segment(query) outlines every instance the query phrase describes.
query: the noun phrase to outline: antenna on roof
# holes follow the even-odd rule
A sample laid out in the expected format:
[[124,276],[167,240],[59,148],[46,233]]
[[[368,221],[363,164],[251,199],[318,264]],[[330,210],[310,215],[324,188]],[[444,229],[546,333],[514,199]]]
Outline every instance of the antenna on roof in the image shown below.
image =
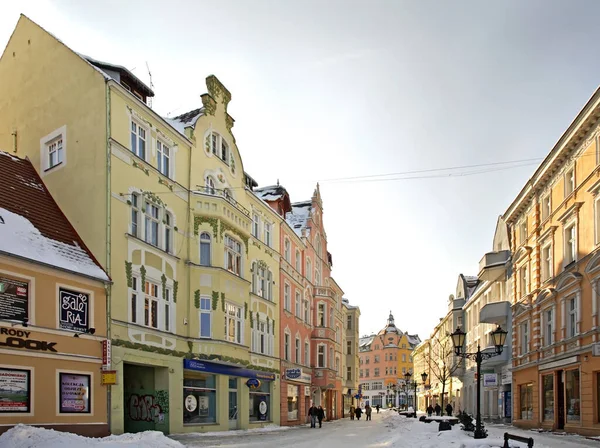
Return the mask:
[[277,179],[277,186],[279,186],[279,179]]
[[[150,87],[151,90],[154,90],[154,86],[152,80],[152,75],[148,64],[146,60],[146,66],[148,71]],[[148,97],[148,105],[151,109],[152,107],[152,97]]]

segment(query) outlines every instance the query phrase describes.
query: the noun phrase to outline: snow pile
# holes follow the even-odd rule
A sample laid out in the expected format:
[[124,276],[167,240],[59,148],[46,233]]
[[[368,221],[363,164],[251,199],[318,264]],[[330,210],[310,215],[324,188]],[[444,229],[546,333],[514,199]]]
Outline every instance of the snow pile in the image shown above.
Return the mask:
[[246,436],[253,434],[268,433],[284,431],[291,429],[291,427],[274,425],[276,424],[273,424],[258,428],[242,430],[218,431],[197,433],[198,432],[173,435],[171,437],[177,440],[184,442],[200,437]]
[[7,448],[78,448],[82,447],[103,448],[184,448],[179,442],[170,439],[160,432],[156,431],[149,431],[133,434],[115,435],[103,438],[89,438],[73,434],[19,424],[0,436],[0,447]]
[[74,241],[72,245],[60,242],[47,238],[26,218],[0,207],[0,251],[12,254],[74,272],[104,280],[108,280],[107,274],[90,258],[87,252]]

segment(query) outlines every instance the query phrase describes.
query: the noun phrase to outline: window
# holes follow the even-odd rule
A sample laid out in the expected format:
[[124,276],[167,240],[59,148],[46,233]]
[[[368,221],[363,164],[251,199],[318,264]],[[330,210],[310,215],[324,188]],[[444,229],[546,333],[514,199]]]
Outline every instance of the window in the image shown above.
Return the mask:
[[285,260],[289,263],[291,262],[291,244],[289,239],[285,238],[284,243],[284,256]]
[[336,356],[335,361],[335,370],[337,375],[340,376],[341,376],[340,364],[340,360],[339,357]]
[[48,163],[47,161],[48,170],[62,163],[63,161],[63,140],[61,135],[46,144],[47,149]]
[[341,343],[340,332],[341,334],[339,326],[336,326],[335,335],[335,339],[338,344]]
[[146,130],[141,126],[135,122],[131,121],[131,151],[135,154],[140,158],[146,160]]
[[226,304],[225,327],[225,337],[227,341],[236,343],[241,344],[243,343],[243,322],[242,309],[234,304]]
[[147,201],[145,204],[145,241],[151,245],[158,246],[159,220],[159,208],[155,205]]
[[209,176],[207,176],[205,182],[205,192],[208,194],[214,195],[216,191],[215,186],[215,184],[213,178]]
[[326,356],[325,351],[325,346],[321,344],[319,345],[318,346],[318,350],[317,367],[322,368],[326,367],[326,363],[325,356]]
[[565,246],[564,253],[564,258],[565,260],[564,265],[566,266],[575,261],[577,256],[576,230],[576,224],[574,223],[566,227],[564,233]]
[[225,268],[236,275],[241,276],[241,244],[237,241],[228,236],[225,236]]
[[310,311],[309,302],[308,300],[304,300],[304,320],[306,323],[310,323]]
[[140,217],[140,210],[139,206],[140,202],[139,194],[133,193],[131,196],[131,234],[139,239],[141,236],[139,227]]
[[542,197],[540,205],[541,213],[541,218],[543,222],[545,220],[550,216],[551,212],[551,197],[550,193],[549,193]]
[[159,172],[165,176],[170,177],[170,160],[171,154],[169,146],[168,146],[159,140],[157,140],[157,168]]
[[205,266],[211,266],[211,238],[209,234],[203,231],[200,236],[200,265]]
[[379,355],[375,355],[374,358],[374,363],[378,363],[380,362],[380,358]]
[[260,217],[256,214],[253,214],[252,229],[252,234],[255,238],[259,238],[260,221]]
[[520,325],[521,344],[521,354],[523,355],[529,352],[529,322],[525,322]]
[[295,253],[295,268],[297,272],[301,273],[301,254],[299,250],[297,249]]
[[202,373],[195,372],[194,378],[184,378],[183,399],[183,424],[193,424],[216,423],[217,408],[216,385],[216,379],[215,375],[209,375]]
[[60,398],[59,413],[64,413],[68,414],[77,413],[91,414],[91,375],[83,374],[65,373],[59,372],[59,394]]
[[131,297],[131,320],[129,320],[133,323],[137,323],[138,319],[137,320],[137,315],[138,299],[137,301],[138,293],[138,283],[139,281],[137,277],[132,277],[132,285],[131,290],[132,288]]
[[576,336],[577,332],[577,320],[578,314],[577,303],[577,299],[578,298],[574,297],[566,300],[567,312],[567,338]]
[[359,376],[361,379],[364,375],[363,376],[363,371],[361,368],[359,372]]
[[388,355],[389,354],[385,353],[385,361],[388,361]]
[[553,334],[554,330],[553,319],[553,309],[549,308],[543,312],[543,333],[544,345],[547,346],[551,345],[553,342]]
[[295,313],[296,317],[301,318],[302,316],[302,312],[301,307],[302,309],[301,299],[301,295],[299,291],[296,291],[295,300]]
[[520,222],[519,227],[519,244],[523,244],[526,242],[527,232],[527,219],[524,219]]
[[350,330],[352,329],[352,324],[353,318],[352,320],[352,315],[348,315],[347,318],[347,329]]
[[165,212],[164,217],[164,250],[169,253],[173,253],[173,220],[172,216],[169,212]]
[[306,270],[305,274],[308,281],[312,282],[312,264],[310,259],[307,259],[306,262]]
[[541,259],[542,257],[541,264],[541,271],[542,283],[548,280],[552,277],[553,273],[552,264],[552,246],[549,242],[548,244],[542,247],[541,254]]
[[261,320],[260,314],[257,320],[252,329],[252,351],[254,352],[271,356],[273,353],[274,341],[274,337],[269,330],[269,326],[267,325],[266,320]]
[[291,289],[289,284],[285,283],[284,286],[284,309],[289,312],[291,312],[291,300],[290,289]]
[[321,286],[321,275],[319,269],[317,269],[319,268],[315,269],[315,285],[317,286]]
[[272,224],[270,223],[265,222],[264,225],[264,242],[267,246],[272,247]]
[[352,353],[352,341],[347,341],[347,355],[351,355]]
[[228,158],[229,151],[227,143],[221,137],[221,149],[220,156],[221,160],[225,162],[227,164],[229,164],[229,156]]
[[207,138],[207,145],[210,145],[210,151],[225,163],[229,165],[229,149],[225,139],[222,138],[222,136],[215,132],[211,132]]
[[170,322],[171,318],[171,314],[170,310],[171,306],[170,299],[170,293],[171,293],[170,289],[164,289],[163,292],[164,296],[163,297],[164,301],[163,306],[164,304],[164,330],[166,331],[170,331],[171,327]]
[[252,289],[253,293],[267,300],[272,300],[272,273],[263,262],[254,262],[253,264]]
[[[374,376],[377,377],[378,377],[380,373],[380,369],[379,368],[375,368],[374,371]],[[386,369],[386,376],[387,374],[387,367]]]
[[572,167],[565,173],[565,179],[564,177],[565,187],[565,198],[567,197],[574,192],[575,188],[575,169],[576,168]]
[[347,381],[351,381],[352,379],[352,369],[351,367],[347,367],[346,378]]
[[406,354],[402,354],[402,362],[406,362]]
[[554,421],[554,393],[553,374],[548,375],[542,375],[543,397],[542,395],[543,403],[542,402],[543,409],[543,421]]
[[567,370],[565,373],[566,405],[567,415],[567,422],[579,422],[581,409],[580,402],[580,374],[578,369],[573,370]]
[[365,377],[369,377],[370,375],[370,369],[366,369],[365,372]]
[[155,328],[158,328],[158,313],[159,291],[159,285],[148,281],[145,281],[145,294],[144,311],[145,309],[144,318],[144,325]]
[[284,338],[284,358],[286,361],[290,361],[290,346],[291,340],[290,342],[291,337],[289,333],[285,333]]
[[[600,195],[598,195],[595,200],[594,203],[594,217],[595,223],[594,221],[595,235],[595,244],[600,244]],[[599,155],[600,153],[600,146],[599,148]]]
[[294,361],[298,364],[302,363],[301,362],[301,353],[300,342],[300,338],[296,337],[295,342],[295,357]]
[[329,320],[329,328],[332,328],[333,330],[333,324],[334,316],[333,309],[334,308],[330,307]]
[[201,297],[200,300],[200,317],[199,315],[200,328],[199,335],[203,338],[210,338],[212,329],[211,322],[212,322],[211,311],[211,298]]
[[309,342],[305,342],[304,347],[304,354],[305,364],[306,366],[310,366],[310,360],[309,351],[310,349]]
[[526,266],[523,266],[519,271],[519,279],[520,295],[524,297],[527,293],[527,270]]
[[520,418],[523,420],[533,420],[533,383],[528,384],[524,384],[519,386],[520,398]]
[[287,384],[287,392],[288,414],[288,420],[298,420],[299,390],[299,386],[291,385]]
[[319,303],[318,306],[318,318],[317,322],[318,326],[324,327],[325,325],[325,304],[321,303]]

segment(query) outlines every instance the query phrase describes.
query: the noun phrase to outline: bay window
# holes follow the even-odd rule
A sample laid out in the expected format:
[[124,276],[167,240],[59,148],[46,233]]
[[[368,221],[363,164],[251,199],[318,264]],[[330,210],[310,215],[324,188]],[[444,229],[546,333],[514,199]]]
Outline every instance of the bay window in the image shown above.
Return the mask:
[[317,325],[323,327],[325,326],[325,305],[324,303],[320,303],[319,302],[318,307]]
[[225,269],[232,273],[236,275],[241,276],[241,244],[234,239],[226,235],[224,239],[225,247]]
[[242,308],[227,302],[225,313],[225,339],[230,342],[241,344],[243,343],[243,312]]

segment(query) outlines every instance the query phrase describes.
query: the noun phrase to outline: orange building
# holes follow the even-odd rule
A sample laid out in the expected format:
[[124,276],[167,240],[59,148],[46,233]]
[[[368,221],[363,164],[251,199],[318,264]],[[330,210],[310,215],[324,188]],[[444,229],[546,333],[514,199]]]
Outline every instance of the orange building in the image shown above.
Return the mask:
[[107,276],[53,199],[30,162],[0,151],[0,433],[20,423],[93,436],[103,436],[109,433],[107,414],[107,387],[101,384],[102,367],[109,368],[110,356],[106,342],[107,332],[106,297],[105,288],[110,283]]

